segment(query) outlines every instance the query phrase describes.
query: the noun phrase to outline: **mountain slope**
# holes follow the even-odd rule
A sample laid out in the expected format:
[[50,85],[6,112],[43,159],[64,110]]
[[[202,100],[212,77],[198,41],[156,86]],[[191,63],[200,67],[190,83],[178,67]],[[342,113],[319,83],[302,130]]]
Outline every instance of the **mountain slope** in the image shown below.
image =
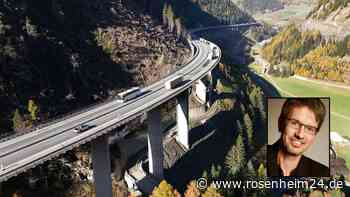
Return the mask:
[[263,56],[273,65],[275,65],[286,62],[293,70],[297,74],[304,76],[318,79],[338,81],[349,83],[350,81],[350,62],[348,58],[350,55],[350,35],[345,38],[345,39],[337,41],[333,40],[327,40],[321,37],[321,31],[300,31],[296,25],[290,25],[277,35],[272,38],[271,42],[263,47]]
[[350,19],[349,5],[350,1],[350,0],[319,0],[318,4],[310,13],[308,17],[310,18],[317,19],[324,19],[331,18],[334,20],[343,20]]
[[[38,122],[97,101],[103,100],[111,96],[121,89],[136,85],[146,84],[156,80],[163,76],[173,69],[173,65],[182,63],[190,51],[175,33],[169,33],[166,27],[150,16],[128,8],[131,2],[115,0],[102,0],[97,2],[73,1],[41,0],[33,2],[27,0],[21,1],[10,0],[3,2],[0,6],[0,101],[2,108],[0,114],[0,133],[14,129],[22,129]],[[39,109],[31,118],[28,108],[29,99],[33,101]],[[16,113],[16,122],[13,118]]]
[[319,0],[318,4],[310,13],[307,18],[307,21],[303,24],[303,29],[308,30],[312,29],[316,29],[320,31],[324,37],[330,38],[343,39],[347,36],[350,31],[350,0]]
[[283,8],[283,5],[281,1],[279,0],[232,0],[238,7],[247,12],[251,14],[256,14],[256,12],[262,12],[262,13],[270,11],[278,10]]

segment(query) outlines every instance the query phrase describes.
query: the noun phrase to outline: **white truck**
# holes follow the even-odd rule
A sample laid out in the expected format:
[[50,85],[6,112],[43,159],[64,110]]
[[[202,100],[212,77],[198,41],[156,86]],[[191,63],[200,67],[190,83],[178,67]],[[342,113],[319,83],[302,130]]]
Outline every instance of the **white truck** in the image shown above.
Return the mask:
[[131,88],[125,91],[120,93],[116,96],[118,101],[120,102],[124,102],[132,99],[137,97],[142,94],[141,89],[138,87],[134,87],[132,88]]

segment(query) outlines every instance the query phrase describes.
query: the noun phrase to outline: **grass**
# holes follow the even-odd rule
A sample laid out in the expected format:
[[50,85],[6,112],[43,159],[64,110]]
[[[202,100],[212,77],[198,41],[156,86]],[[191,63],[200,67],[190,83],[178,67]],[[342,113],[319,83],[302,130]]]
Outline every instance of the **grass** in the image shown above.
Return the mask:
[[[350,104],[349,106],[350,96],[350,91],[338,88],[325,86],[326,85],[321,85],[292,78],[283,78],[271,77],[274,83],[278,85],[282,90],[289,92],[287,93],[279,90],[283,96],[292,96],[287,94],[290,93],[297,96],[303,96],[308,97],[306,96],[314,97],[318,96],[323,97],[331,97],[331,112],[335,112],[335,114],[331,114],[331,131],[337,131],[342,135],[350,137],[350,133],[348,129],[350,128]],[[348,117],[349,119],[340,116],[342,115]],[[340,115],[336,115],[336,114],[340,114]]]
[[261,20],[266,22],[272,25],[280,25],[282,26],[287,24],[290,22],[297,20],[304,20],[307,15],[311,10],[312,6],[302,4],[304,5],[295,5],[287,6],[283,9],[273,12],[262,14],[258,14],[253,17],[257,19],[257,20]]
[[[350,91],[338,88],[333,87],[329,87],[324,85],[315,84],[311,82],[306,82],[301,80],[290,78],[285,78],[269,77],[271,78],[264,77],[270,82],[272,78],[273,83],[277,84],[283,91],[279,90],[282,96],[292,96],[288,92],[294,95],[301,96],[308,96],[312,97],[314,96],[331,97],[331,111],[345,116],[350,118],[350,107],[349,103],[350,99]],[[350,120],[343,117],[338,116],[334,114],[331,114],[331,131],[335,131],[341,134],[341,135],[350,137]],[[339,156],[345,159],[347,167],[350,168],[350,148],[337,148],[336,151]]]

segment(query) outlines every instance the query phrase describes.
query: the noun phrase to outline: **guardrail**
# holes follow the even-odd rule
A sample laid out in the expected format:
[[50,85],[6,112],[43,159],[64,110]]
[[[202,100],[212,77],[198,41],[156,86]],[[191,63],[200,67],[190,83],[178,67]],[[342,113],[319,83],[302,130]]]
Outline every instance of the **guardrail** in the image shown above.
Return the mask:
[[[43,151],[37,153],[33,155],[15,163],[8,165],[4,171],[0,172],[0,182],[8,179],[9,178],[27,170],[31,168],[41,164],[47,160],[49,160],[67,151],[79,146],[100,136],[116,128],[119,123],[122,124],[131,120],[141,115],[145,112],[149,111],[165,102],[169,99],[175,96],[184,90],[180,89],[171,93],[169,97],[164,98],[161,100],[156,102],[156,106],[154,102],[150,103],[146,103],[146,107],[145,105],[141,112],[136,109],[129,112],[125,114],[117,120],[110,120],[81,134],[75,137],[61,143],[55,145]],[[185,89],[189,88],[190,83],[187,83],[184,88]],[[138,112],[133,112],[136,110]],[[102,129],[98,131],[97,129]],[[132,116],[129,114],[132,113]],[[118,122],[118,124],[115,123]]]
[[[65,113],[59,115],[43,121],[41,122],[35,123],[37,124],[30,128],[25,128],[15,133],[11,132],[3,134],[0,134],[0,143],[4,142],[23,135],[39,130],[43,128],[54,124],[58,122],[66,120],[70,118],[91,110],[114,101],[114,99],[112,95],[111,97],[96,103],[92,103],[81,108]],[[196,47],[194,47],[191,41],[191,40],[186,39],[191,49],[191,56],[189,60],[181,67],[176,67],[174,71],[172,72],[176,72],[191,62],[196,55],[197,51]],[[169,77],[172,73],[170,73],[166,75],[162,78],[166,78]],[[148,85],[151,86],[158,82],[156,81]],[[140,86],[143,88],[145,87]]]
[[[31,168],[55,157],[65,152],[92,140],[114,129],[120,125],[125,123],[151,110],[179,94],[189,88],[193,82],[201,78],[214,68],[219,62],[222,55],[219,47],[218,46],[219,59],[211,60],[211,64],[209,68],[205,69],[201,69],[198,73],[194,73],[190,81],[185,83],[181,89],[177,89],[167,93],[166,95],[162,95],[158,98],[142,105],[142,109],[137,108],[125,113],[116,119],[111,119],[87,131],[65,141],[57,144],[45,150],[39,152],[31,156],[29,156],[15,163],[8,165],[4,171],[0,171],[1,176],[0,178],[0,182],[27,170]],[[205,59],[201,60],[200,64],[206,63],[212,51],[208,49],[206,49]],[[197,56],[199,53],[199,49],[195,49],[194,56]],[[189,71],[186,72],[190,73],[199,67],[194,67]],[[117,109],[115,109],[108,112],[111,113]],[[194,57],[190,62],[194,61]],[[195,44],[192,45],[196,48]],[[83,110],[87,112],[87,109]],[[164,80],[165,78],[160,80]],[[103,103],[99,104],[102,105]]]
[[[19,136],[21,136],[41,129],[45,127],[49,126],[58,122],[66,120],[74,116],[76,116],[88,111],[106,104],[111,102],[114,100],[113,96],[105,100],[103,100],[97,103],[92,103],[88,105],[78,109],[65,113],[59,115],[43,121],[42,122],[38,122],[34,127],[28,128],[23,129],[18,132],[14,133],[2,134],[0,136],[0,143],[6,141],[10,140]],[[190,31],[190,34],[194,34],[198,32],[207,30],[223,28],[235,27],[243,27],[255,25],[262,25],[259,23],[244,23],[246,24],[229,25],[229,27],[227,25],[217,26],[212,26],[208,27],[200,28]],[[191,61],[197,52],[197,48],[192,44],[192,40],[188,39],[186,39],[187,42],[191,49],[191,57],[190,61],[185,64],[186,65]],[[176,69],[172,72],[175,72],[181,69],[182,67],[178,68],[174,68]],[[163,77],[165,78],[171,75],[170,73],[166,75]],[[149,85],[150,86],[152,85],[157,82],[154,82]]]

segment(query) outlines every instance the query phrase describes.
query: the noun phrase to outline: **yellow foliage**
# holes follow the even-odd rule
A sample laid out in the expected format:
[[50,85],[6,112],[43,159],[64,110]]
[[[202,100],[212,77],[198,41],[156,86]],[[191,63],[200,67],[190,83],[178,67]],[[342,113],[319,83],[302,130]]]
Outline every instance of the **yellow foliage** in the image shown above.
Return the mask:
[[149,197],[179,197],[181,196],[177,190],[175,189],[169,184],[164,180],[159,184],[159,186],[154,189],[151,196]]
[[215,186],[210,185],[212,186],[208,187],[204,194],[203,193],[202,197],[224,197],[213,187]]
[[187,186],[187,189],[184,195],[186,197],[200,197],[201,194],[198,188],[197,189],[197,185],[195,181],[191,181]]
[[258,177],[261,178],[266,177],[266,169],[263,164],[264,163],[261,163],[258,169]]
[[310,31],[300,32],[297,27],[298,26],[292,24],[287,27],[281,32],[272,38],[271,42],[264,46],[262,50],[262,56],[272,64],[277,64],[284,62],[291,64],[291,67],[295,74],[320,79],[327,79],[339,81],[344,81],[344,73],[350,72],[350,63],[343,62],[342,59],[345,55],[350,55],[350,36],[341,41],[332,41],[324,42],[319,31]]

